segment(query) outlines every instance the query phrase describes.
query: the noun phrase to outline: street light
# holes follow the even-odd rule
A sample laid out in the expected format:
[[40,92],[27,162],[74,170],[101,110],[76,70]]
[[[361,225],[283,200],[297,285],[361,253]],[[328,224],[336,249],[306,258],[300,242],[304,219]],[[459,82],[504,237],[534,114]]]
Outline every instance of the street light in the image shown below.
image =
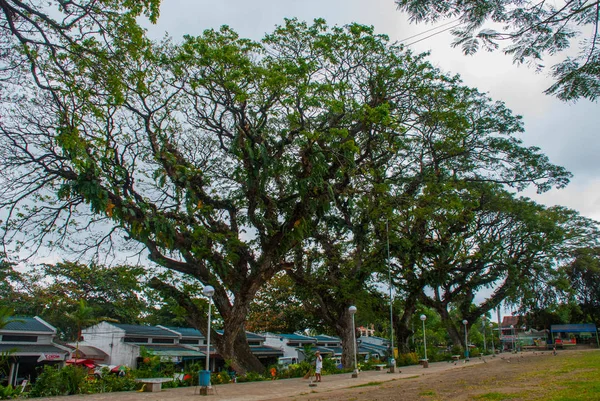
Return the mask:
[[208,377],[207,386],[205,387],[210,387],[210,371],[209,367],[210,353],[210,344],[211,322],[211,310],[212,298],[215,291],[213,287],[207,284],[203,289],[203,295],[207,296],[209,300],[208,305],[208,323],[206,349],[206,369]]
[[495,357],[494,337],[493,334],[493,323],[491,322],[490,321],[489,325],[491,333],[492,351],[492,355]]
[[386,227],[387,247],[387,251],[388,283],[389,287],[390,307],[390,334],[391,350],[391,354],[389,358],[390,370],[391,373],[394,373],[395,369],[394,337],[393,316],[393,304],[392,281],[391,270],[390,257],[389,234],[389,223],[386,219]]
[[462,321],[462,322],[464,326],[465,334],[465,360],[468,361],[469,359],[468,341],[467,328],[468,321],[466,319]]
[[512,341],[512,351],[514,354],[515,350],[515,338],[514,329],[514,325],[510,325]]
[[482,320],[483,336],[484,354],[487,354],[486,333],[486,326],[485,321],[486,323],[486,317],[484,316],[482,316]]
[[423,329],[424,345],[424,361],[423,365],[424,367],[428,367],[427,354],[426,335],[425,328],[425,320],[427,319],[426,315],[422,314],[420,317],[421,320],[423,325]]
[[354,316],[357,312],[357,308],[354,306],[350,306],[348,310],[352,317],[352,330],[353,334],[354,354],[354,363],[355,369],[352,375],[352,378],[357,378],[358,376],[357,354],[356,343],[355,321]]

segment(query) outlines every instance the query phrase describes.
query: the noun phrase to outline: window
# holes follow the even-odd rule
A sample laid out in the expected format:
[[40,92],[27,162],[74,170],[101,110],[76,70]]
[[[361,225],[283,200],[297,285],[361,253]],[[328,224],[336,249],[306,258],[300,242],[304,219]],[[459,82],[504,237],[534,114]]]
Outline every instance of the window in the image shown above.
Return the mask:
[[253,346],[257,346],[261,345],[261,342],[259,341],[248,341],[248,345]]
[[178,342],[181,344],[195,345],[199,345],[199,340],[186,339],[182,339]]
[[291,347],[299,347],[300,345],[300,343],[296,342],[289,342],[287,345]]
[[126,337],[122,340],[126,343],[148,343],[148,338],[138,337]]
[[2,336],[2,340],[5,342],[37,342],[38,337],[37,336],[25,335],[6,335],[6,334]]
[[157,344],[172,344],[174,343],[174,339],[162,338],[154,338],[153,340],[152,338],[152,343]]

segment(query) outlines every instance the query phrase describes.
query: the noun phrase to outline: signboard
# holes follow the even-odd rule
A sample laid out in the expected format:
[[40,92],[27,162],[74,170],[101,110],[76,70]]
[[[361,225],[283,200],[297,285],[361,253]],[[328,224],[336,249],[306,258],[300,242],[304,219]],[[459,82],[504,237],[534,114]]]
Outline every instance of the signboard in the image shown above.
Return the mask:
[[38,359],[37,362],[48,361],[60,361],[64,360],[64,356],[63,354],[53,353],[42,353]]

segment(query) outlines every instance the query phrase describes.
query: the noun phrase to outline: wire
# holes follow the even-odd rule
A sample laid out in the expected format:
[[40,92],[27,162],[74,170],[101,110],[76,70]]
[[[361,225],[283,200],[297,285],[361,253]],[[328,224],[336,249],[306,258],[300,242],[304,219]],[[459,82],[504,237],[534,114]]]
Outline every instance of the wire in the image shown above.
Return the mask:
[[443,30],[415,41],[405,45],[407,47],[437,35],[447,31],[461,25],[463,23],[459,23]]
[[414,35],[408,37],[398,41],[401,43],[407,40],[417,37],[434,30],[441,28],[445,26],[456,22],[460,20],[459,19],[455,19],[455,20],[447,22],[447,23],[434,27]]

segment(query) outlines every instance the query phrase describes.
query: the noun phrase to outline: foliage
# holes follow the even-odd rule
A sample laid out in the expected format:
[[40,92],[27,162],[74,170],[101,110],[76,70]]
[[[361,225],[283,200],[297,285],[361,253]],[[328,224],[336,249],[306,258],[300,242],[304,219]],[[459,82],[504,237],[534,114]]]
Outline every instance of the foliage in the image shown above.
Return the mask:
[[404,354],[399,354],[397,359],[396,360],[396,365],[399,366],[405,366],[414,365],[418,364],[420,358],[419,357],[416,353],[402,353]]
[[20,387],[14,388],[10,385],[4,386],[0,385],[0,400],[4,400],[17,398],[22,395],[22,390]]
[[271,379],[259,373],[250,371],[243,374],[236,376],[236,379],[238,383],[247,382],[262,381],[269,380]]
[[283,378],[293,378],[302,377],[306,375],[310,370],[314,371],[313,366],[307,361],[303,361],[296,364],[292,364],[288,365],[287,369],[278,372],[278,377]]
[[10,285],[5,295],[0,300],[0,304],[14,306],[18,315],[38,315],[57,328],[63,340],[72,341],[77,339],[79,330],[102,320],[110,320],[133,324],[142,323],[142,316],[149,314],[149,303],[148,291],[140,284],[146,279],[143,267],[125,265],[105,266],[92,263],[87,264],[64,261],[59,263],[28,266],[27,270],[11,277],[6,283]]
[[312,324],[313,316],[307,313],[306,306],[298,296],[297,291],[291,278],[283,274],[279,273],[263,286],[256,296],[251,305],[246,329],[253,332],[293,333],[314,326],[316,326]]
[[46,397],[62,395],[68,395],[79,394],[84,387],[88,376],[88,372],[86,368],[73,365],[69,365],[63,368],[45,365],[41,373],[33,384],[29,396],[34,397]]
[[[232,380],[229,374],[225,371],[220,371],[222,372],[216,372],[211,374],[211,384],[216,384],[214,385],[221,384],[226,384],[231,382]],[[252,380],[247,380],[250,381],[254,381]]]
[[139,388],[139,384],[135,382],[135,377],[129,372],[124,376],[122,377],[116,374],[110,374],[107,369],[101,376],[89,376],[81,385],[79,392],[83,394],[105,393],[109,392],[130,391]]
[[580,319],[582,323],[592,321],[598,324],[600,321],[600,248],[583,248],[575,250],[572,262],[563,267],[569,283],[573,291],[575,299],[581,310],[581,315]]
[[560,62],[552,67],[552,74],[557,81],[545,92],[554,95],[563,100],[576,100],[580,98],[595,100],[600,96],[600,51],[597,38],[600,15],[598,2],[593,0],[569,1],[560,3],[512,0],[472,3],[453,0],[443,1],[395,0],[400,10],[408,12],[412,21],[421,22],[435,22],[444,18],[458,18],[461,24],[452,31],[456,39],[452,46],[461,46],[464,54],[473,54],[481,48],[490,51],[500,49],[500,42],[509,42],[503,49],[504,53],[512,56],[515,63],[528,63],[538,71],[544,68],[543,59],[570,48],[573,40],[579,38],[578,46],[579,52],[576,56],[568,55]]

